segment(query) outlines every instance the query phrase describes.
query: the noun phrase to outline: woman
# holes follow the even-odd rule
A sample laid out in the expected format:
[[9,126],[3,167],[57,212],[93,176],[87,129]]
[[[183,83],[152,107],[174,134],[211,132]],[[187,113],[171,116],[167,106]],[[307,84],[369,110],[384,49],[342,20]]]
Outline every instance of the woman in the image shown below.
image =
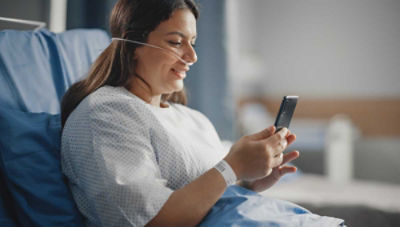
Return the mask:
[[299,156],[296,150],[283,155],[283,150],[295,140],[295,135],[284,129],[276,133],[274,126],[256,134],[243,137],[232,146],[229,153],[225,152],[214,127],[204,115],[185,106],[186,100],[184,90],[183,81],[190,66],[198,60],[193,46],[196,40],[196,21],[199,13],[193,0],[120,0],[114,7],[110,20],[110,27],[113,40],[92,66],[87,78],[73,85],[64,97],[62,104],[62,121],[63,125],[62,146],[62,168],[67,177],[77,205],[90,226],[167,226],[193,226],[199,224],[229,185],[237,183],[251,190],[262,191],[273,185],[283,174],[296,172],[296,168],[284,165]]

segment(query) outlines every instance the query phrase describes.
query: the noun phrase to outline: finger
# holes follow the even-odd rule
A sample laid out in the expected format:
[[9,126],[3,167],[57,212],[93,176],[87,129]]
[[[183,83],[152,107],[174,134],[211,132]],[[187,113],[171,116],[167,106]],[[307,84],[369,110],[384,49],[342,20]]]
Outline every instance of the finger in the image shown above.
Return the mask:
[[289,134],[287,138],[286,138],[288,142],[288,146],[293,143],[296,139],[296,135],[294,134]]
[[278,132],[276,133],[265,141],[268,142],[270,146],[272,146],[274,150],[274,155],[278,154],[287,148],[287,141],[286,137],[288,133],[288,129],[287,128],[283,128]]
[[268,138],[275,133],[276,128],[273,126],[271,126],[259,132],[248,136],[251,140],[260,140]]
[[285,127],[283,128],[278,132],[275,134],[279,134],[277,133],[281,134],[281,138],[286,138],[286,136],[287,136],[289,132],[288,128]]
[[286,137],[288,130],[287,128],[281,128],[283,129],[273,135],[266,140],[263,140],[263,143],[266,143],[265,146],[271,148],[272,155],[275,157],[276,156],[283,152],[286,148],[287,146],[287,142]]
[[282,164],[283,158],[283,154],[281,153],[280,155],[273,158],[272,161],[271,165],[273,165],[269,168],[273,168],[278,167]]
[[288,130],[287,137],[293,134],[290,130],[289,128]]
[[293,166],[283,166],[279,168],[279,173],[280,177],[284,175],[289,173],[293,173],[297,171],[297,168]]
[[283,140],[287,141],[286,137],[288,136],[288,129],[286,128],[282,128],[279,132],[275,133],[271,138],[276,144]]
[[270,142],[269,145],[270,146],[272,151],[272,155],[275,157],[279,156],[286,148],[287,146],[287,142],[284,138],[283,140],[278,141],[274,143],[275,142]]
[[294,160],[295,158],[296,160],[299,156],[300,155],[298,151],[295,150],[295,151],[290,152],[286,154],[283,156],[283,160],[281,165],[285,164]]

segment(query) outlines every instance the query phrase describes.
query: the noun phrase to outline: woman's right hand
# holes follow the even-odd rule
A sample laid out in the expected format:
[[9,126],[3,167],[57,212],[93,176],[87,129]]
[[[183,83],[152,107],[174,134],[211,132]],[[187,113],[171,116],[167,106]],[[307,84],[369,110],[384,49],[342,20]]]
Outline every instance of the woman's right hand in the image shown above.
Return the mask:
[[291,141],[293,136],[286,127],[275,133],[276,127],[272,126],[258,133],[242,137],[233,145],[228,154],[224,159],[232,168],[236,175],[238,180],[255,180],[267,176],[271,173],[273,168],[280,166],[283,160],[283,152],[286,148],[288,144],[288,140]]

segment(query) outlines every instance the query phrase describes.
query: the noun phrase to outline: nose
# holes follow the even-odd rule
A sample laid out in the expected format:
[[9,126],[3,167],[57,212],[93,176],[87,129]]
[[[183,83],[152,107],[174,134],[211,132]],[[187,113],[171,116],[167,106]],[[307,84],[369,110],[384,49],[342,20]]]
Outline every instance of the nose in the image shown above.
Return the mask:
[[183,56],[183,60],[184,60],[189,63],[193,64],[193,63],[197,62],[198,59],[197,56],[196,52],[193,46],[192,45],[188,45],[188,49],[187,47]]

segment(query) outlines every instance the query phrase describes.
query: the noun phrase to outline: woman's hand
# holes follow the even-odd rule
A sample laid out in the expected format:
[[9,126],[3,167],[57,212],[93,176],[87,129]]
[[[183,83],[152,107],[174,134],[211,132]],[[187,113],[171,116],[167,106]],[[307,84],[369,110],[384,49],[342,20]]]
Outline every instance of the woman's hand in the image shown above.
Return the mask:
[[[243,137],[233,145],[229,153],[224,159],[229,163],[239,180],[253,181],[258,179],[261,181],[272,173],[274,169],[280,167],[283,161],[284,161],[282,152],[284,151],[288,144],[293,142],[295,139],[295,135],[290,133],[288,129],[284,128],[278,132],[275,133],[276,129],[272,126],[258,133]],[[282,173],[287,171],[285,167]],[[270,180],[266,180],[265,181],[270,182]],[[284,156],[289,158],[290,156]]]
[[288,153],[283,156],[283,160],[281,165],[273,169],[271,174],[263,178],[257,180],[251,181],[241,181],[239,184],[244,187],[252,190],[258,192],[264,191],[272,186],[284,175],[288,173],[292,173],[296,172],[297,168],[293,166],[289,166],[285,165],[287,163],[299,157],[299,152],[297,151],[293,151],[289,153]]

